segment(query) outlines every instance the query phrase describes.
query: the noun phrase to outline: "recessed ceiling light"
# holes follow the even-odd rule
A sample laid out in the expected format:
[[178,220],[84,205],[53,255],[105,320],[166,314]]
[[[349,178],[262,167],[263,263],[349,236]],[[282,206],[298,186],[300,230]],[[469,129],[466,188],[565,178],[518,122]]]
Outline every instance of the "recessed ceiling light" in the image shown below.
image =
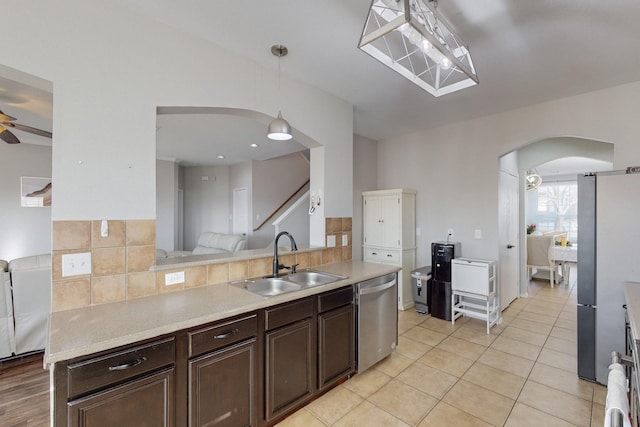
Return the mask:
[[254,143],[250,144],[251,149],[252,148],[256,148],[260,146],[259,145],[255,143]]
[[217,158],[220,159],[225,159],[225,156],[223,155],[218,155]]

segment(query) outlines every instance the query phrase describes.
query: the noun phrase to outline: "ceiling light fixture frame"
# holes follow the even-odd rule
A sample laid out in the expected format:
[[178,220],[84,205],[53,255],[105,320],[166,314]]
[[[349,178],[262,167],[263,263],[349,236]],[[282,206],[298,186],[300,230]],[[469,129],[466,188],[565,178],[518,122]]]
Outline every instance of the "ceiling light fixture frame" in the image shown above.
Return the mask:
[[282,117],[280,106],[281,78],[281,70],[280,65],[281,57],[288,55],[288,48],[285,46],[280,44],[271,46],[271,51],[273,55],[278,57],[278,116],[270,122],[268,126],[267,135],[268,139],[283,141],[292,139],[292,132],[290,124]]
[[372,0],[359,43],[359,48],[436,97],[477,85],[479,81],[468,47],[455,32],[452,27],[437,11],[437,0]]

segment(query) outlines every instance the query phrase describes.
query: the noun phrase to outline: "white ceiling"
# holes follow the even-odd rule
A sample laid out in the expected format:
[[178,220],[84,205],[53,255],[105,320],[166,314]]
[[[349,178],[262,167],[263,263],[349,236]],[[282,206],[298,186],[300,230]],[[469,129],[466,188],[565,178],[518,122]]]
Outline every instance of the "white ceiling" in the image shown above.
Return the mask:
[[[478,86],[438,98],[433,97],[358,49],[357,45],[370,2],[366,0],[240,0],[228,1],[192,0],[185,2],[170,0],[114,0],[123,8],[205,39],[272,69],[277,69],[277,63],[270,51],[271,44],[282,43],[289,47],[289,53],[281,62],[282,74],[315,86],[354,104],[354,132],[376,140],[415,132],[433,127],[626,83],[640,80],[640,39],[637,28],[640,17],[640,2],[636,0],[597,1],[593,0],[440,0],[438,9],[469,47],[480,81]],[[239,147],[247,147],[245,152],[235,152],[234,156],[245,158],[259,152],[248,148],[249,142],[260,140],[268,145],[262,126],[255,122],[226,115],[214,119],[201,115],[197,117],[158,117],[158,156],[191,161],[184,150],[190,140],[216,148],[193,153],[192,158],[204,162],[204,154],[231,153]],[[17,103],[7,104],[10,90],[0,79],[0,109],[19,118],[19,123],[51,130],[51,120],[28,116]],[[182,153],[162,149],[164,135],[170,140],[179,137]]]

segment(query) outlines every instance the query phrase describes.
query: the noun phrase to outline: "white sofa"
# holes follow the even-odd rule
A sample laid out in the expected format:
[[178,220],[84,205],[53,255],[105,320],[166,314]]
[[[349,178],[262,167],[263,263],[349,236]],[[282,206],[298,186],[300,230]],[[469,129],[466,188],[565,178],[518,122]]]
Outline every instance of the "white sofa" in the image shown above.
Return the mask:
[[[45,348],[49,316],[51,311],[51,254],[43,254],[14,259],[8,263],[8,272],[3,273],[3,299],[5,300],[8,323],[6,337],[2,331],[0,348],[9,341],[10,354],[2,353],[0,357],[6,357],[13,353],[17,355],[34,351],[42,350]],[[2,318],[2,310],[0,306],[0,322]],[[10,275],[10,281],[6,278]]]
[[247,240],[245,235],[237,235],[212,232],[204,232],[198,237],[197,245],[193,251],[173,251],[167,252],[161,249],[156,249],[156,257],[160,259],[167,258],[194,255],[225,253],[240,251],[247,249]]
[[11,356],[15,351],[15,339],[14,328],[13,307],[11,294],[10,275],[8,271],[8,262],[0,259],[0,358],[5,358]]

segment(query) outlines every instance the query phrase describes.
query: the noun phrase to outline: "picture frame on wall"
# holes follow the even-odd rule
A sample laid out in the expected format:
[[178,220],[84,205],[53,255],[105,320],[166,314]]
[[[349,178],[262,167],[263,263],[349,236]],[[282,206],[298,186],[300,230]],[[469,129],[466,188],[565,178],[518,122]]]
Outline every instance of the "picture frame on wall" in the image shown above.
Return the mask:
[[21,177],[21,207],[51,207],[52,187],[52,182],[51,178],[37,177]]

